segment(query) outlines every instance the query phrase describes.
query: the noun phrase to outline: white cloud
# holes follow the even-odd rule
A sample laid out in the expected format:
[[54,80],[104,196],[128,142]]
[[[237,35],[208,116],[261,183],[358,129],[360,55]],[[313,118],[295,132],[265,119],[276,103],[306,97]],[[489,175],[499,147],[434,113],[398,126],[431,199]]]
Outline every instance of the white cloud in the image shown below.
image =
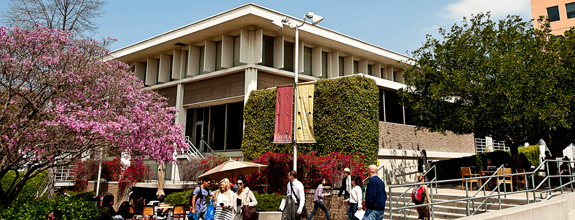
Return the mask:
[[457,2],[445,6],[439,14],[443,17],[452,20],[461,21],[463,17],[470,18],[472,14],[484,13],[490,11],[493,18],[500,19],[505,17],[508,15],[520,15],[525,20],[531,19],[531,9],[529,0],[458,0]]

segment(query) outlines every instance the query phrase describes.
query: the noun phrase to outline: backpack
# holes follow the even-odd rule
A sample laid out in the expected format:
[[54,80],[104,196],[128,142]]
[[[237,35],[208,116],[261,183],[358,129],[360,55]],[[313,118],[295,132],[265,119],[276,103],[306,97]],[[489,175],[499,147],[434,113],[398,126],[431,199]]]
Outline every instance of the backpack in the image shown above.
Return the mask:
[[423,204],[423,203],[425,199],[425,195],[424,191],[423,186],[418,186],[420,187],[414,187],[413,191],[412,192],[412,197],[411,195],[412,201],[416,204]]

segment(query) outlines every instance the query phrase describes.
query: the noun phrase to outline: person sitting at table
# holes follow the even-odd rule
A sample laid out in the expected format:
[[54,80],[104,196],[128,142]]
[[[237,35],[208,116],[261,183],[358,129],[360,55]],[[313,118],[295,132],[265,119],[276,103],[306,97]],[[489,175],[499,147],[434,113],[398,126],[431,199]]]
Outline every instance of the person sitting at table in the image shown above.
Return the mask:
[[496,170],[496,166],[492,164],[492,163],[491,159],[487,159],[486,164],[485,170],[488,171],[494,171]]

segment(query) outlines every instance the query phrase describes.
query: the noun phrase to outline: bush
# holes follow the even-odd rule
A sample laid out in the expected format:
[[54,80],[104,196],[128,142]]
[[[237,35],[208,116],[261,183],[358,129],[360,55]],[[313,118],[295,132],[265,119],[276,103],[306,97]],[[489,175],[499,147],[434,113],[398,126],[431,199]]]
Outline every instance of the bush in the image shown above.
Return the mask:
[[[314,98],[314,110],[313,121],[316,143],[306,144],[298,144],[298,153],[308,153],[315,152],[319,156],[328,155],[332,152],[340,152],[346,154],[357,153],[365,157],[366,163],[375,163],[378,151],[379,123],[378,115],[379,91],[374,81],[363,76],[353,76],[334,79],[321,79],[315,83]],[[252,91],[246,104],[244,110],[245,127],[244,136],[241,146],[245,160],[252,160],[267,152],[286,153],[292,154],[293,148],[291,144],[273,144],[276,97],[276,89],[265,89],[263,90]]]
[[63,211],[63,220],[80,219],[98,219],[100,216],[100,210],[96,207],[94,202],[79,199],[69,198],[62,198],[58,199],[46,200],[47,199],[32,200],[0,210],[0,219],[23,219],[21,220],[45,219],[47,214],[52,210],[57,209]]
[[538,167],[540,164],[540,159],[541,155],[540,154],[539,145],[530,145],[530,146],[522,148],[519,148],[518,151],[519,154],[523,153],[527,158],[533,166]]
[[184,207],[190,207],[191,205],[191,200],[193,192],[191,189],[190,191],[176,192],[167,195],[164,201],[169,203],[173,205],[178,205],[182,204],[186,206]]
[[84,192],[78,192],[80,193],[73,192],[69,192],[70,196],[71,194],[71,199],[73,199],[85,201],[89,201],[95,197],[95,192],[93,191],[88,191]]
[[[39,187],[44,181],[47,173],[43,172],[29,179],[25,184],[22,190],[18,195],[14,203],[14,204],[18,204],[25,203],[31,200],[33,200]],[[1,179],[2,185],[2,190],[6,191],[16,177],[16,171],[10,171]],[[15,184],[18,184],[18,179]],[[22,173],[20,171],[20,176]]]
[[[359,175],[362,179],[366,177],[366,172],[363,156],[356,154],[341,154],[336,152],[323,156],[318,156],[313,152],[309,154],[298,154],[298,178],[303,184],[305,188],[316,188],[320,178],[326,179],[329,184],[336,178],[340,178],[341,171],[346,167],[350,168],[353,175]],[[253,162],[269,165],[268,167],[259,173],[252,174],[247,176],[248,186],[259,192],[274,193],[286,193],[287,181],[287,173],[292,170],[293,160],[293,156],[289,154],[281,154],[269,152],[263,154],[258,158],[256,158]]]
[[267,194],[259,194],[256,192],[254,192],[255,197],[259,204],[255,207],[258,212],[269,211],[278,211],[281,200],[286,196],[275,193]]

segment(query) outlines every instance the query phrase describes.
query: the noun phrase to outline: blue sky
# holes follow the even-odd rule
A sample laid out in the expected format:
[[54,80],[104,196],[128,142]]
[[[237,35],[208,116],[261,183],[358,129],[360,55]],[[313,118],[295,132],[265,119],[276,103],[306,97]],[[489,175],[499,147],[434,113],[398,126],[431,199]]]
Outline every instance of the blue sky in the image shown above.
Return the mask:
[[[468,16],[481,12],[491,11],[493,18],[500,19],[510,14],[519,15],[524,19],[531,19],[530,0],[375,0],[322,0],[292,0],[288,1],[262,0],[254,0],[250,2],[296,17],[302,17],[306,13],[311,11],[325,18],[319,25],[396,52],[409,55],[406,51],[412,51],[420,47],[424,41],[426,33],[436,36],[438,27],[449,28],[452,24],[461,22],[463,16]],[[244,4],[250,1],[228,0],[198,1],[189,0],[110,0],[104,8],[104,15],[95,21],[100,25],[97,33],[91,37],[98,39],[108,37],[119,39],[109,48],[113,50],[124,47],[168,31],[236,7]],[[9,0],[0,2],[0,9],[3,13],[9,6]]]

